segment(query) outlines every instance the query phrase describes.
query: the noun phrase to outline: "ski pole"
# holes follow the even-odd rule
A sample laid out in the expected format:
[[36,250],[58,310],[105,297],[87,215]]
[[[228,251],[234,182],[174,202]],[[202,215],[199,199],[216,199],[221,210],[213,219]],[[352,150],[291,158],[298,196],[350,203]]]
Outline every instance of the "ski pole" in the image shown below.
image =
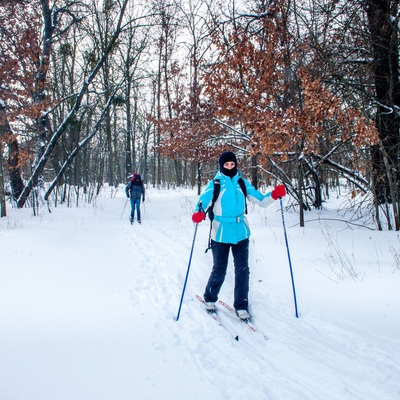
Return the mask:
[[191,262],[194,246],[197,232],[198,224],[199,223],[196,223],[195,228],[192,245],[190,254],[189,261],[187,269],[186,276],[184,283],[182,294],[181,296],[180,303],[176,319],[177,322],[179,320],[181,308],[182,306],[184,295],[186,289],[186,285],[188,280],[189,273]]
[[282,203],[282,199],[280,196],[280,204],[282,219],[283,226],[285,239],[288,257],[288,262],[289,262],[291,278],[293,291],[294,298],[295,312],[296,317],[299,318],[297,304],[296,293],[294,279],[290,254],[287,236],[284,218],[283,207]]
[[126,199],[126,200],[121,216],[121,220],[125,211],[126,206],[129,199]]
[[125,211],[126,206],[128,202],[129,198],[127,198],[125,203],[124,206],[121,216],[121,219]]

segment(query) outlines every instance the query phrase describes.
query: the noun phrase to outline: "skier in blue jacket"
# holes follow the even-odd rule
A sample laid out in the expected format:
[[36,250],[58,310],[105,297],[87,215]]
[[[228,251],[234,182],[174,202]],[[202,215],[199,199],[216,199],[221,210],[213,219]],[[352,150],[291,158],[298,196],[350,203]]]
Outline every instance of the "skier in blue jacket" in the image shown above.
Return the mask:
[[[246,179],[242,178],[241,173],[237,168],[237,160],[234,152],[223,152],[219,159],[219,170],[214,178],[220,180],[220,193],[213,206],[214,217],[211,232],[211,248],[213,256],[213,267],[203,296],[206,303],[207,310],[212,311],[216,309],[215,303],[225,278],[228,264],[229,251],[232,250],[235,272],[234,307],[239,318],[246,320],[250,318],[248,310],[249,272],[248,262],[250,229],[245,214],[245,196],[239,185],[239,178],[243,179],[246,187],[247,199],[251,202],[266,207],[279,198],[286,195],[285,185],[279,185],[271,192],[264,195],[253,187]],[[191,219],[195,223],[199,223],[205,219],[205,212],[212,202],[214,190],[214,180],[211,180],[200,197]]]
[[140,175],[135,172],[131,180],[128,184],[125,189],[126,194],[131,203],[131,209],[130,220],[131,224],[134,222],[135,208],[137,213],[137,219],[138,223],[141,223],[141,218],[140,203],[141,197],[143,202],[145,201],[145,188]]

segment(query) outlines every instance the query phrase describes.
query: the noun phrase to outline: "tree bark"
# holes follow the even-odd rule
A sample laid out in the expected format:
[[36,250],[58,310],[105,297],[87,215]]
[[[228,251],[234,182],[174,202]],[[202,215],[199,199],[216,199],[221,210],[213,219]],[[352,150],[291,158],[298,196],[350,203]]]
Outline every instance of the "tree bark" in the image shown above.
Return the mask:
[[16,200],[22,192],[24,188],[24,184],[21,177],[19,144],[17,139],[12,135],[11,128],[6,115],[5,108],[0,103],[0,139],[7,143],[8,147],[9,156],[8,157],[8,171],[10,179],[12,194],[13,198]]
[[0,217],[5,217],[6,215],[6,204],[5,193],[4,185],[3,164],[3,146],[1,140],[1,135],[0,138]]
[[[380,204],[393,203],[395,212],[399,209],[400,199],[399,193],[400,189],[400,148],[399,144],[400,116],[398,110],[400,106],[399,55],[398,20],[398,1],[369,0],[365,2],[371,38],[371,43],[373,51],[373,59],[375,86],[377,101],[377,114],[376,121],[382,146],[377,145],[372,148],[373,176],[377,199]],[[396,225],[396,230],[400,230],[399,221],[399,215],[395,215]]]

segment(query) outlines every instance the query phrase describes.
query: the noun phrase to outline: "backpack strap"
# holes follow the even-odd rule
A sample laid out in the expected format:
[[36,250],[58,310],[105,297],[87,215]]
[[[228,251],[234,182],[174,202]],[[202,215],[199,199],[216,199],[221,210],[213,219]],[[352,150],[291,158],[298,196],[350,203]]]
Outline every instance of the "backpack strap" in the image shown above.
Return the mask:
[[211,221],[215,218],[214,217],[213,208],[216,201],[217,200],[220,193],[220,190],[221,186],[220,179],[215,179],[213,180],[214,188],[212,200],[210,205],[205,212],[208,216]]
[[243,193],[245,198],[245,214],[249,213],[248,212],[247,207],[247,192],[245,183],[243,179],[239,177],[238,182]]
[[[214,182],[214,188],[212,200],[210,205],[205,212],[208,216],[210,220],[210,227],[208,245],[207,249],[205,250],[206,254],[207,252],[211,247],[211,240],[212,222],[214,218],[213,208],[215,203],[219,196],[221,186],[220,179],[214,179],[213,184]],[[241,178],[239,178],[238,181],[240,187],[244,195],[245,199],[245,214],[247,214],[247,212],[248,214],[246,196],[247,198],[247,192],[244,180]]]
[[208,246],[206,250],[205,249],[205,254],[211,247],[211,240],[212,222],[214,218],[213,208],[216,201],[219,195],[220,191],[221,184],[220,183],[220,179],[214,179],[213,184],[214,184],[214,188],[212,200],[210,205],[205,212],[208,216],[210,220],[210,229],[209,233]]

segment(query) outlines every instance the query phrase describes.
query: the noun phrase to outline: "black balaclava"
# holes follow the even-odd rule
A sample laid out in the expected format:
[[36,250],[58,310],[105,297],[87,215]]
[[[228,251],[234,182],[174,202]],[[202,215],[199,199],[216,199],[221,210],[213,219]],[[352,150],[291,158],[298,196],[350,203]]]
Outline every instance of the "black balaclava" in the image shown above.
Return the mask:
[[[219,159],[220,172],[227,176],[231,177],[231,178],[237,174],[237,161],[236,157],[234,153],[229,151],[227,152],[222,153]],[[229,161],[235,162],[235,167],[230,170],[223,167],[226,162],[231,162]]]

